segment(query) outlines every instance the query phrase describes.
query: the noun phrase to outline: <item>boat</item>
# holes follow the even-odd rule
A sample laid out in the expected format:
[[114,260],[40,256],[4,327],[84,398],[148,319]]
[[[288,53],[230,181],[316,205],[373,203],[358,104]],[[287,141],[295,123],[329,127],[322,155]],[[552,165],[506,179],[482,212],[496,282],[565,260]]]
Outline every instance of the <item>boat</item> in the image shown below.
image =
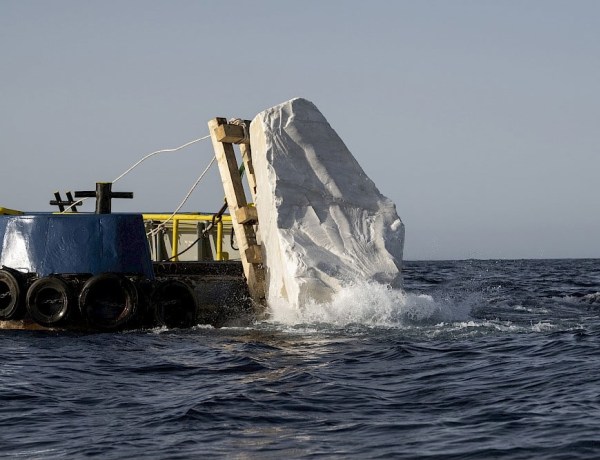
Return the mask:
[[[404,228],[392,201],[382,195],[314,104],[304,99],[295,98],[258,114],[254,120],[215,118],[208,122],[209,134],[179,147],[149,153],[112,182],[97,182],[94,190],[67,192],[65,199],[56,191],[50,204],[59,208],[55,212],[31,213],[0,207],[0,328],[40,328],[101,331],[162,327],[185,328],[201,324],[220,326],[248,324],[266,315],[270,302],[284,302],[296,309],[307,303],[325,303],[352,281],[373,282],[400,289]],[[179,213],[191,191],[173,213],[112,213],[112,200],[133,198],[133,193],[112,190],[114,183],[147,158],[161,152],[171,152],[210,137],[215,155],[195,185],[216,161],[226,199],[216,213]],[[83,200],[95,199],[95,212],[78,212]]]
[[[99,331],[117,331],[140,328],[186,328],[198,325],[224,326],[248,324],[265,315],[264,276],[255,231],[257,224],[252,203],[247,203],[242,183],[244,171],[249,181],[255,181],[249,151],[248,120],[216,118],[208,122],[210,134],[177,148],[158,151],[145,156],[113,182],[97,182],[95,190],[66,192],[66,199],[57,191],[49,204],[59,208],[53,212],[25,212],[0,206],[0,329],[45,329]],[[113,192],[113,184],[141,162],[156,153],[173,151],[207,138],[212,139],[217,161],[225,191],[225,201],[216,213],[112,213],[112,199],[133,198],[133,192]],[[95,213],[80,212],[79,208],[86,199],[95,199]],[[239,166],[233,144],[238,144],[244,159]]]
[[57,193],[51,204],[60,206],[58,212],[30,213],[0,207],[0,318],[0,327],[6,329],[55,329],[105,331],[158,327],[185,328],[200,324],[216,326],[244,324],[256,318],[256,310],[250,298],[230,217],[224,205],[218,213],[111,213],[110,199],[117,197],[131,197],[112,192],[109,183],[98,183],[95,192],[74,192],[75,198],[96,197],[96,213],[79,213],[72,192],[65,201]]

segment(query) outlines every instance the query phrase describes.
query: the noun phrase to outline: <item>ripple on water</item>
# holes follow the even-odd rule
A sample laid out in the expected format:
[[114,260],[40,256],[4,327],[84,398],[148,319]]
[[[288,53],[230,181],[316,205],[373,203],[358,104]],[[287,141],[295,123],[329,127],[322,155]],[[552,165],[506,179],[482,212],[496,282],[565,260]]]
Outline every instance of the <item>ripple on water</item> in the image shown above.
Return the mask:
[[600,325],[597,308],[600,284],[600,261],[461,261],[406,263],[404,293],[391,293],[385,289],[349,291],[322,310],[307,311],[241,328],[133,331],[120,334],[67,334],[3,330],[0,339],[0,416],[3,420],[0,441],[0,458],[194,458],[198,456],[268,458],[339,457],[358,458],[594,458],[599,451],[600,409],[597,380],[600,370]]

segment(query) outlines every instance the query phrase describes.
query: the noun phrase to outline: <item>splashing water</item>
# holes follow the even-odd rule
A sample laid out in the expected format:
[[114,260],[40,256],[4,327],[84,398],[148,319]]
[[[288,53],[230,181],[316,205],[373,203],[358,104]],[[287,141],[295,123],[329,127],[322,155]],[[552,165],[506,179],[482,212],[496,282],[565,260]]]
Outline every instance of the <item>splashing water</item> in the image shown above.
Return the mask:
[[310,302],[297,309],[283,301],[270,302],[270,321],[287,325],[314,324],[326,324],[336,327],[342,327],[353,324],[376,327],[404,327],[414,325],[429,325],[442,322],[463,321],[469,319],[470,306],[443,301],[436,301],[431,295],[410,293],[402,290],[392,289],[388,286],[377,283],[355,283],[344,288],[337,292],[331,302],[319,304]]

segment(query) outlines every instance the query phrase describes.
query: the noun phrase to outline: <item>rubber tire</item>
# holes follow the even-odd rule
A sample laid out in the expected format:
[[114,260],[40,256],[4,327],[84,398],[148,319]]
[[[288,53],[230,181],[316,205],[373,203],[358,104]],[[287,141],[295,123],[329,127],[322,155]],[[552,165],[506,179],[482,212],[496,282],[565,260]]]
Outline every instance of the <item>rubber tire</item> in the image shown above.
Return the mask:
[[20,283],[16,276],[9,271],[4,269],[0,269],[0,320],[19,320],[23,318],[26,311]]
[[165,280],[158,282],[152,296],[152,308],[154,320],[157,325],[169,328],[188,328],[198,324],[198,305],[196,295],[190,286],[185,282],[178,280]]
[[[30,286],[27,292],[26,301],[27,310],[34,321],[42,326],[53,327],[66,323],[71,315],[73,308],[73,294],[71,288],[61,277],[51,276],[38,279]],[[54,308],[57,304],[59,308]]]
[[82,316],[87,322],[88,326],[94,329],[107,330],[119,330],[135,318],[138,307],[138,293],[135,284],[123,275],[112,273],[107,273],[94,276],[86,281],[79,296],[79,309]]

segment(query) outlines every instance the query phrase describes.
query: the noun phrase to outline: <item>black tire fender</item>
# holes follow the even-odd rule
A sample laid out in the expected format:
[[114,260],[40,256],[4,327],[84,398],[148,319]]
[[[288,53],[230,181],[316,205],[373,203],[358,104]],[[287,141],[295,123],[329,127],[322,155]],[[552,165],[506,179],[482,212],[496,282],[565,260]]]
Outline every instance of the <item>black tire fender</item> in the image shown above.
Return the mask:
[[129,279],[122,275],[114,273],[104,273],[92,277],[86,281],[79,296],[79,311],[90,327],[95,329],[110,330],[120,329],[135,318],[138,310],[138,293],[136,285]]
[[73,295],[72,290],[65,280],[57,276],[49,276],[37,280],[28,288],[26,299],[26,307],[32,319],[37,323],[43,326],[51,327],[66,323],[71,315],[73,308]]
[[17,274],[13,274],[12,270],[0,269],[0,320],[18,320],[23,318],[26,312],[23,292],[22,291],[22,285]]
[[187,328],[196,325],[198,321],[198,305],[195,293],[187,283],[179,280],[163,280],[158,282],[151,298],[152,311],[155,323],[160,326],[164,326],[168,328]]

